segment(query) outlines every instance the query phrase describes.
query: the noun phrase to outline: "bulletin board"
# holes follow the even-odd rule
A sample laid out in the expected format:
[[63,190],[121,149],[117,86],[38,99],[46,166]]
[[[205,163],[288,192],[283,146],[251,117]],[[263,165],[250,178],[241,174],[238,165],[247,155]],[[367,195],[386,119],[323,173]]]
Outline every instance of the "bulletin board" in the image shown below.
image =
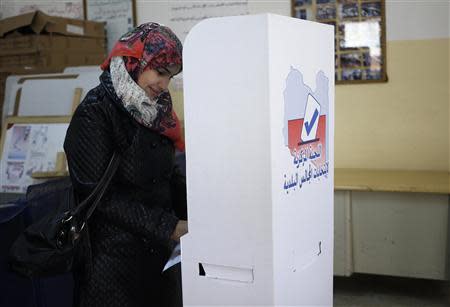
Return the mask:
[[28,186],[35,183],[35,179],[31,178],[31,174],[35,172],[46,172],[55,170],[57,153],[63,151],[63,145],[67,129],[70,121],[70,117],[65,116],[63,117],[9,117],[5,122],[2,131],[1,155],[0,192],[19,193],[25,193]]
[[84,0],[84,11],[85,19],[88,20],[100,22],[106,22],[107,46],[108,52],[110,52],[116,41],[124,34],[130,31],[134,27],[136,26],[136,0]]
[[[197,24],[203,20],[209,18],[228,16],[249,15],[247,14],[256,13],[251,11],[251,6],[248,0],[220,1],[213,0],[207,1],[196,1],[174,0],[168,2],[166,6],[156,2],[150,3],[151,9],[159,14],[168,17],[164,24],[171,28],[183,44],[186,37],[190,30]],[[183,92],[183,72],[172,79],[169,87],[173,102],[174,108],[184,127]],[[261,5],[261,3],[255,2],[256,4]]]
[[173,1],[168,1],[168,16],[169,20],[167,25],[172,29],[183,43],[189,31],[198,23],[203,20],[210,18],[228,16],[248,15],[249,13],[248,0],[220,1],[192,1],[177,0]]
[[292,16],[297,18],[319,22],[334,26],[335,30],[335,79],[337,84],[354,83],[387,82],[386,65],[385,0],[291,0],[292,8]]

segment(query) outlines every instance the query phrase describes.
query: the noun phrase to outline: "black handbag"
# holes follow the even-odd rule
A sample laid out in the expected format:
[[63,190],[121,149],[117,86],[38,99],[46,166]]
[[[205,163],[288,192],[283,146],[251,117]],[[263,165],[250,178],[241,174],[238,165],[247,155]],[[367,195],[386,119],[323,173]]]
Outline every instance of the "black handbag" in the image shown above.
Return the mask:
[[80,242],[86,229],[86,224],[100,201],[118,167],[119,163],[119,155],[115,152],[104,174],[97,185],[89,196],[79,204],[77,205],[72,186],[62,191],[58,197],[60,204],[56,211],[45,216],[37,222],[31,225],[19,236],[10,249],[10,260],[11,268],[18,273],[27,277],[40,277],[56,275],[66,273],[71,271],[74,264],[74,260],[76,253],[76,249]]

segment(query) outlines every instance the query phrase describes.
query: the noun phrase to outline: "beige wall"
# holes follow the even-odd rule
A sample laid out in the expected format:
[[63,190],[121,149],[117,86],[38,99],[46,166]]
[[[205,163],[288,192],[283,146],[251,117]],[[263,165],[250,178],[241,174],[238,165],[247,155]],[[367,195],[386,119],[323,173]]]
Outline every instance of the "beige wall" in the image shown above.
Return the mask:
[[[427,40],[391,41],[387,43],[387,62],[389,82],[385,83],[348,85],[336,85],[335,130],[335,168],[362,168],[416,170],[432,170],[449,171],[450,133],[449,119],[450,117],[449,98],[450,80],[449,76],[450,66],[449,56],[450,52],[450,39]],[[183,109],[181,93],[174,92],[175,108],[182,118]]]
[[[449,162],[450,157],[449,96],[450,81],[449,76],[450,65],[449,61],[450,47],[449,23],[450,9],[448,1],[430,1],[412,0],[406,1],[386,0],[387,62],[389,82],[385,83],[336,86],[335,166],[339,168],[361,168],[450,171]],[[167,10],[167,1],[152,2],[138,0],[138,16],[141,21],[147,20],[168,21]],[[249,9],[252,14],[267,12],[290,15],[290,0],[257,1],[249,0]],[[183,118],[182,94],[174,92],[175,108]]]
[[[450,66],[449,58],[450,50],[450,6],[448,1],[432,1],[412,0],[406,1],[386,0],[387,59],[389,82],[380,84],[352,85],[336,85],[335,166],[341,168],[363,168],[425,170],[450,170],[450,132],[449,121],[450,117],[449,98],[450,80],[449,76]],[[137,22],[156,21],[168,24],[168,0],[155,1],[137,0]],[[268,12],[286,15],[290,15],[290,0],[249,0],[249,10],[252,14]],[[176,112],[183,118],[183,101],[181,92],[173,92]],[[3,9],[23,2],[18,0],[1,0]],[[37,0],[28,2],[33,5],[46,1]]]
[[449,39],[390,41],[387,45],[387,62],[389,82],[380,84],[350,85],[336,85],[336,99],[335,162],[337,168],[366,168],[420,170],[449,170]]

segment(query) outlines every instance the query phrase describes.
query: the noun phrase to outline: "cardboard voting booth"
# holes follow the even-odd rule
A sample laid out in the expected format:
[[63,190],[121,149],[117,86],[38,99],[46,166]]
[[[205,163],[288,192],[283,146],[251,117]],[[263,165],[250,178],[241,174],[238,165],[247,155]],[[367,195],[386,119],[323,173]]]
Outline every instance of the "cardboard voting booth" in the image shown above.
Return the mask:
[[184,90],[189,231],[181,240],[184,306],[332,306],[333,246],[333,151],[334,127],[334,29],[327,25],[269,14],[208,19],[193,28],[185,41],[184,56]]

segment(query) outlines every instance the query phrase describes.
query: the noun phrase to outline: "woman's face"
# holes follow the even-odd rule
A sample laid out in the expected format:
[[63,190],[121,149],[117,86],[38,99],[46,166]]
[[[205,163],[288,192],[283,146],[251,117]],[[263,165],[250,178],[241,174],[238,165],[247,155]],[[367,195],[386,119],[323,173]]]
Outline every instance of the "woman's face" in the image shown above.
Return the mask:
[[167,90],[169,83],[171,78],[179,72],[181,68],[180,65],[173,65],[171,66],[153,69],[148,69],[141,73],[137,80],[138,85],[142,88],[151,99],[155,99],[163,92]]

